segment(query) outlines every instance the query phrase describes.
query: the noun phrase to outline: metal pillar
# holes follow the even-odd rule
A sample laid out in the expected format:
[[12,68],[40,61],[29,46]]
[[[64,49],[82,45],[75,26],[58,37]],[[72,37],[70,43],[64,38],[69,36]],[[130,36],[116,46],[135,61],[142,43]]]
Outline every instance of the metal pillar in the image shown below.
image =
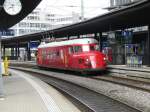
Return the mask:
[[3,57],[5,57],[5,49],[6,49],[4,44],[3,49]]
[[147,53],[146,52],[147,55],[147,65],[150,66],[150,23],[148,26],[148,31],[147,44],[147,51],[146,49]]
[[100,51],[102,51],[102,32],[100,32],[99,35],[99,41]]
[[11,58],[14,59],[14,48],[11,48]]
[[20,54],[19,45],[18,42],[15,50],[16,50],[16,55],[17,59],[16,57],[17,60],[19,56],[20,58]]
[[110,0],[110,7],[113,7],[115,5],[114,0]]
[[2,66],[1,53],[1,31],[0,34],[0,98],[2,98],[4,96],[3,85],[2,72]]
[[97,41],[98,39],[99,44],[98,42],[99,46],[101,52],[102,50],[102,32],[98,33],[93,34],[96,36],[94,37]]
[[81,21],[85,20],[84,19],[84,2],[85,1],[81,0]]
[[67,37],[68,41],[70,38],[70,36],[68,34]]
[[31,55],[30,46],[30,42],[28,42],[27,47],[27,57],[28,61],[31,61]]
[[27,61],[28,59],[28,47],[27,46],[25,52],[25,56],[24,59],[25,57],[24,61]]
[[17,54],[18,56],[17,51],[17,45],[15,48],[15,60],[17,60]]
[[80,35],[77,35],[77,38],[80,38]]
[[20,57],[20,50],[18,45],[17,49],[17,53],[18,55],[16,56]]
[[97,33],[94,33],[94,37],[97,41],[97,37],[98,37]]

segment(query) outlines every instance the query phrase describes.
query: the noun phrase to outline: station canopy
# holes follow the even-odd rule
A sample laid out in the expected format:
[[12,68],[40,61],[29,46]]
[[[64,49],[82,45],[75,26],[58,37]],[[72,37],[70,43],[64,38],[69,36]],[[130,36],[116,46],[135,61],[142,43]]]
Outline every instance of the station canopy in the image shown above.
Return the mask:
[[39,40],[48,35],[52,35],[57,38],[68,36],[80,35],[94,33],[111,31],[123,29],[136,27],[141,26],[145,26],[150,24],[150,18],[149,14],[150,8],[150,1],[148,0],[141,0],[141,1],[126,7],[122,8],[118,10],[115,10],[103,15],[98,16],[89,20],[87,20],[83,22],[67,26],[56,29],[38,33],[27,35],[21,36],[14,38],[10,38],[2,40],[3,44],[7,44],[9,42],[13,43],[12,42],[16,43],[17,42],[21,42],[30,41]]

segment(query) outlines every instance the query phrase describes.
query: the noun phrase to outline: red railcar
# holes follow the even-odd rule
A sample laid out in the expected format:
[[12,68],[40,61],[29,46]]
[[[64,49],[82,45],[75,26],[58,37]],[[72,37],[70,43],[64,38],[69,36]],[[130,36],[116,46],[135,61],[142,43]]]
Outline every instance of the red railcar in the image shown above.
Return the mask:
[[92,38],[84,38],[80,39],[76,39],[63,41],[47,43],[48,44],[43,44],[39,45],[38,50],[37,58],[37,62],[38,66],[51,68],[55,68],[69,70],[79,71],[83,72],[94,71],[101,71],[106,69],[106,58],[104,54],[99,51],[98,41]]

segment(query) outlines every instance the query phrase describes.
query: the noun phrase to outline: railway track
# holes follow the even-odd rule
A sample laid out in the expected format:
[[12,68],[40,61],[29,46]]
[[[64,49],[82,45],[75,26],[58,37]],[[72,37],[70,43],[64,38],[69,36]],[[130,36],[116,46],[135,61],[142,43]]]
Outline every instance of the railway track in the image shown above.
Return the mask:
[[[110,75],[101,75],[97,76],[87,77],[88,78],[96,80],[100,80],[105,81],[112,83],[121,85],[129,87],[135,89],[144,91],[149,92],[150,92],[150,79],[148,79],[140,77],[131,77],[130,75],[128,76],[122,76],[114,75],[108,74]],[[35,65],[26,65],[22,64],[24,65],[19,64],[19,66],[25,67],[27,68],[40,69]],[[69,74],[76,75],[76,73],[70,72],[69,73]]]
[[[50,73],[53,77],[57,77],[64,80],[69,81],[70,81],[77,85],[81,85],[79,84],[81,83],[82,87],[84,87],[91,90],[101,94],[103,94],[111,98],[121,102],[125,104],[135,108],[141,111],[145,111],[145,107],[146,108],[150,106],[144,106],[145,104],[143,105],[144,102],[139,103],[141,104],[136,103],[138,101],[134,99],[134,100],[135,103],[129,103],[128,100],[123,100],[125,99],[121,100],[120,101],[120,97],[123,98],[122,95],[125,95],[126,97],[126,90],[124,90],[124,88],[128,88],[133,91],[132,92],[129,94],[133,94],[130,96],[134,97],[136,96],[134,92],[134,94],[132,93],[134,90],[138,96],[139,91],[140,92],[143,92],[139,95],[143,97],[142,98],[138,97],[142,100],[147,98],[146,97],[147,95],[142,95],[143,93],[149,94],[150,90],[150,86],[149,88],[150,83],[150,79],[143,78],[139,77],[135,77],[120,75],[120,76],[112,74],[103,75],[97,76],[93,76],[87,77],[79,76],[79,74],[71,72],[61,71],[50,69],[43,70],[41,70],[41,72],[44,71],[50,75]],[[105,82],[106,87],[112,85],[112,88],[108,87],[111,89],[109,90],[105,89],[103,90],[101,91],[101,89],[103,89],[103,85],[102,86],[101,83],[102,80],[102,84]],[[100,89],[97,85],[96,89],[94,86],[91,86],[92,83],[90,83],[93,81],[95,84],[95,82],[98,83],[100,82]],[[74,80],[82,79],[83,78],[88,80],[86,84]],[[31,70],[31,67],[33,71],[37,71],[39,68],[34,65],[29,67]],[[118,90],[117,88],[113,88],[117,86],[117,85],[121,87],[119,91]],[[20,65],[24,68],[27,68],[28,70],[28,67]],[[69,77],[73,77],[70,80]],[[117,95],[118,93],[120,94],[119,96]],[[88,83],[91,85],[85,85],[88,84]],[[105,91],[106,92],[101,92],[103,91]],[[53,71],[48,71],[51,70]],[[75,76],[76,78],[74,79]],[[91,82],[89,82],[88,81],[91,81]],[[107,83],[108,81],[108,85]],[[112,93],[112,97],[111,95]],[[115,98],[114,96],[115,94]],[[126,98],[128,99],[128,97]],[[132,98],[131,99],[133,100]],[[147,109],[146,111],[147,112]]]
[[66,95],[72,98],[76,105],[77,103],[78,107],[81,103],[82,105],[82,112],[140,112],[139,110],[135,109],[132,108],[122,103],[112,99],[104,95],[103,95],[91,90],[67,81],[65,80],[60,79],[41,74],[42,73],[26,71],[24,71],[29,73],[27,74],[30,74],[39,78],[45,82],[53,86]]

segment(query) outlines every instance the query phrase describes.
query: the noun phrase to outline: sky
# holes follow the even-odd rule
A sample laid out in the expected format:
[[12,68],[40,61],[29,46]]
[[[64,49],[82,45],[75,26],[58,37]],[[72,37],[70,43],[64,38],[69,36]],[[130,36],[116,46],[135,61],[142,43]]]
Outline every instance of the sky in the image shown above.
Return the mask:
[[[46,10],[48,7],[50,11],[51,9],[51,13],[55,13],[63,15],[69,15],[73,13],[71,12],[75,12],[81,14],[81,0],[41,0],[43,1],[39,4],[38,8],[39,7],[43,8],[43,10]],[[83,0],[84,6],[84,17],[88,17],[89,18],[93,17],[106,13],[107,11],[108,10],[102,8],[105,8],[109,6],[109,0]]]

